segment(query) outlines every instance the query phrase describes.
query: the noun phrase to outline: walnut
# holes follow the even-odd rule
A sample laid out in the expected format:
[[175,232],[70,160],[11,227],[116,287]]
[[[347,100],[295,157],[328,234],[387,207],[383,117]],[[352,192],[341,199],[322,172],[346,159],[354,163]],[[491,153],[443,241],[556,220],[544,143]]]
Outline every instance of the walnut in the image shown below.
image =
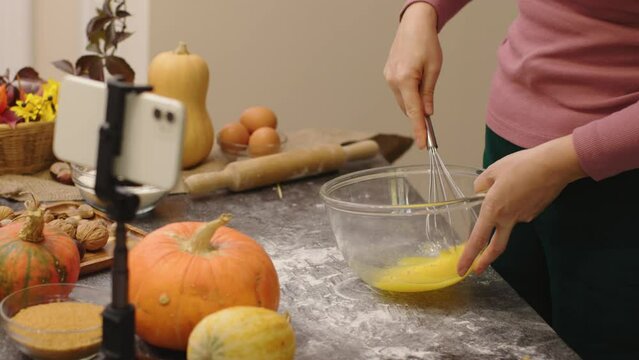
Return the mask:
[[74,237],[76,232],[76,228],[62,219],[55,219],[48,223],[49,226],[56,228],[62,231],[72,238]]
[[66,215],[66,217],[80,216],[80,213],[78,209],[76,208],[72,208],[70,209],[65,211],[59,216]]
[[56,217],[55,216],[51,211],[47,210],[46,209],[43,216],[45,223],[48,223],[54,220],[55,220]]
[[72,216],[65,219],[64,221],[72,225],[77,228],[78,224],[79,226],[79,221],[83,219],[78,215],[74,216]]
[[90,205],[84,204],[79,206],[77,210],[78,210],[79,216],[83,219],[88,219],[93,218],[94,214],[94,210],[93,209]]
[[11,207],[4,206],[0,206],[0,220],[6,219],[11,217],[14,213],[13,209],[9,208]]
[[57,181],[64,184],[69,185],[73,185],[72,174],[71,168],[68,163],[62,162],[56,162],[51,165],[49,170],[52,177]]
[[77,239],[83,243],[87,251],[96,251],[100,249],[105,246],[108,240],[109,236],[108,230],[102,225],[96,221],[90,221],[90,222],[79,225],[76,233]]

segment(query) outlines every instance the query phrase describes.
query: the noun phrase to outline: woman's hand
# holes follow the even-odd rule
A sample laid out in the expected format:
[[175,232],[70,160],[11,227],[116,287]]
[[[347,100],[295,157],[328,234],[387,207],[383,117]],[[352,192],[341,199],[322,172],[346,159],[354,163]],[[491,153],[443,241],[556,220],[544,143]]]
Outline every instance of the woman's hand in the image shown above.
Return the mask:
[[412,120],[414,136],[419,148],[423,149],[426,145],[426,127],[424,121],[424,114],[433,114],[433,98],[435,85],[442,65],[442,54],[436,27],[437,23],[437,15],[434,8],[428,3],[419,2],[411,5],[405,11],[399,26],[384,69],[384,75],[394,94],[397,102],[401,109]]
[[487,192],[476,223],[457,267],[458,274],[465,274],[471,266],[476,257],[490,240],[489,245],[475,263],[474,271],[480,275],[505,249],[512,229],[519,222],[530,222],[554,200],[568,183],[586,176],[580,166],[572,141],[572,136],[568,135],[551,141],[536,147],[514,153],[499,160],[489,167],[474,182],[475,192]]

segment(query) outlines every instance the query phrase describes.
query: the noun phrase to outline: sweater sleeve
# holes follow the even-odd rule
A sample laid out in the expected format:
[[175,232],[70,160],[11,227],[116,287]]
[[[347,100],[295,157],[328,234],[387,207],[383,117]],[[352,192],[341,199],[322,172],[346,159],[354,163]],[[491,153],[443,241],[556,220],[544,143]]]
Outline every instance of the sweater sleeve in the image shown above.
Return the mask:
[[586,174],[596,180],[607,178],[628,170],[639,168],[639,102],[610,115],[577,128],[573,132],[573,142],[582,168]]
[[407,0],[402,10],[400,15],[400,19],[408,7],[413,4],[419,2],[423,2],[427,3],[431,5],[435,8],[437,15],[437,30],[440,31],[447,22],[468,3],[471,1],[469,0]]

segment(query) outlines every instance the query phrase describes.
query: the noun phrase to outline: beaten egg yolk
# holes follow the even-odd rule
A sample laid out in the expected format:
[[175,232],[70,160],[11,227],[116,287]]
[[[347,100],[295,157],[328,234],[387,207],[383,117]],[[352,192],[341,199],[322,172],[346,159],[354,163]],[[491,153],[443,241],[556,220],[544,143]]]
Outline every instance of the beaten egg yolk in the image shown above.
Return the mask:
[[377,288],[382,290],[398,292],[418,292],[438,289],[452,285],[462,280],[464,278],[457,275],[456,267],[459,259],[464,249],[463,244],[443,250],[437,257],[406,257],[399,260],[395,266],[381,270],[374,279],[372,285]]

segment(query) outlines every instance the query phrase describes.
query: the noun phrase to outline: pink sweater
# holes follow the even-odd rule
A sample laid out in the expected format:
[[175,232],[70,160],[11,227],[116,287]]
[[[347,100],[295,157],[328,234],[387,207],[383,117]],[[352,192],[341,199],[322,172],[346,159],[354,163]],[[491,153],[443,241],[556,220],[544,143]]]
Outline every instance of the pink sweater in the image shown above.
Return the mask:
[[[639,0],[518,0],[519,15],[511,25],[506,37],[498,51],[498,68],[493,79],[487,117],[487,125],[499,135],[519,146],[532,147],[561,136],[572,134],[577,154],[584,171],[597,181],[628,170],[639,168]],[[432,4],[438,13],[438,30],[470,0],[408,0],[404,9],[414,2],[422,1]]]

